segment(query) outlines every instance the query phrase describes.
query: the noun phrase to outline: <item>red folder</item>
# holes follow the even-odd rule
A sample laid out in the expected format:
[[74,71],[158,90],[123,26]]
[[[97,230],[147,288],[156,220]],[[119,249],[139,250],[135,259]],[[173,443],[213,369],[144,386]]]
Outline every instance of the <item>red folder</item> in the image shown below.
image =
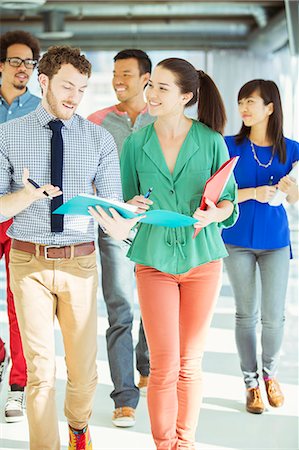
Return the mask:
[[[207,198],[216,204],[221,196],[222,193],[230,177],[239,158],[239,156],[235,156],[237,157],[233,157],[224,163],[206,182],[200,206],[200,210],[205,210],[207,207],[205,200]],[[195,238],[201,230],[203,228],[196,228],[194,231],[193,238]]]

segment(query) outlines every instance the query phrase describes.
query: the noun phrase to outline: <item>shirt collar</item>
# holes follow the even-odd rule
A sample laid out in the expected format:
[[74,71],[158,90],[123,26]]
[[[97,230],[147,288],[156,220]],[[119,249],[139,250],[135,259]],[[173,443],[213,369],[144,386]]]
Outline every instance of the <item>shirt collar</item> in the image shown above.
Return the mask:
[[140,114],[144,114],[148,113],[148,109],[147,104],[142,111],[141,110]]
[[[37,108],[36,108],[35,112],[36,116],[40,123],[43,127],[47,126],[50,121],[53,120],[58,119],[46,111],[46,109],[42,106],[41,102]],[[67,129],[71,128],[72,125],[75,117],[75,114],[71,119],[67,120],[62,120],[60,119],[63,124]]]
[[[27,102],[32,95],[29,90],[27,87],[25,93],[19,96],[14,99],[13,103],[16,102],[18,103],[18,106],[22,107],[25,102]],[[0,92],[0,104],[7,103],[5,99]]]
[[[119,105],[113,105],[112,109],[116,114],[121,116],[126,115],[127,115],[127,112],[126,111],[122,111],[118,110],[117,106]],[[146,114],[148,111],[147,105],[145,105],[144,109],[138,113],[138,117],[140,115]]]

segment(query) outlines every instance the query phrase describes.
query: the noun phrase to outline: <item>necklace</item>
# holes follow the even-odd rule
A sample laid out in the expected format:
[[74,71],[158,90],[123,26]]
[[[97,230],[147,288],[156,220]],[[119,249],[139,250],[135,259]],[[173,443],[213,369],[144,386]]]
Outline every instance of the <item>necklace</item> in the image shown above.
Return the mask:
[[263,167],[264,168],[268,168],[272,163],[274,156],[274,154],[273,151],[270,159],[268,163],[266,164],[261,163],[257,156],[254,146],[253,142],[250,139],[250,143],[254,159],[255,159],[259,166]]

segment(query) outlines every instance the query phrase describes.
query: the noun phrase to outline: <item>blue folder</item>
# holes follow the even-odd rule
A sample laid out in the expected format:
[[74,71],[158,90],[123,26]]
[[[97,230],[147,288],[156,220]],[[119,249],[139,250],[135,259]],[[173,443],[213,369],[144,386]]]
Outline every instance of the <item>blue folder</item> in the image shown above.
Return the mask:
[[[125,203],[116,202],[94,196],[84,195],[79,195],[74,197],[62,205],[53,212],[55,214],[82,215],[90,215],[87,207],[99,205],[109,212],[109,208],[113,208],[121,215],[125,218],[131,218],[136,217],[136,213],[132,211],[132,206]],[[176,212],[165,210],[152,210],[145,213],[146,217],[140,220],[140,222],[159,226],[172,227],[170,228],[183,227],[193,225],[197,220],[193,218]]]

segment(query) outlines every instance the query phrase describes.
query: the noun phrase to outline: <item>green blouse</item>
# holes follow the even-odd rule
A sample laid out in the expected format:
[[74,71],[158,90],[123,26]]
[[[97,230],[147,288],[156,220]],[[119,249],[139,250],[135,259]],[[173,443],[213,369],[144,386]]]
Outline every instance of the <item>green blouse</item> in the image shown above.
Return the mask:
[[[194,120],[192,125],[179,152],[173,174],[170,173],[160,146],[158,138],[153,124],[147,126],[129,136],[124,143],[121,155],[121,170],[124,200],[127,201],[137,195],[144,195],[150,187],[154,187],[150,198],[154,202],[151,209],[161,209],[170,210],[192,216],[200,203],[205,184],[211,175],[229,158],[227,147],[221,135],[203,124]],[[220,227],[231,227],[235,222],[238,215],[237,200],[237,188],[233,175],[226,186],[219,201],[226,199],[234,203],[234,210],[231,216],[220,224],[213,223],[202,229],[196,238],[192,238],[194,227],[169,228],[145,224],[140,224],[137,234],[128,252],[128,257],[137,263],[153,267],[160,271],[173,274],[185,273],[196,266],[228,256],[220,234]]]

